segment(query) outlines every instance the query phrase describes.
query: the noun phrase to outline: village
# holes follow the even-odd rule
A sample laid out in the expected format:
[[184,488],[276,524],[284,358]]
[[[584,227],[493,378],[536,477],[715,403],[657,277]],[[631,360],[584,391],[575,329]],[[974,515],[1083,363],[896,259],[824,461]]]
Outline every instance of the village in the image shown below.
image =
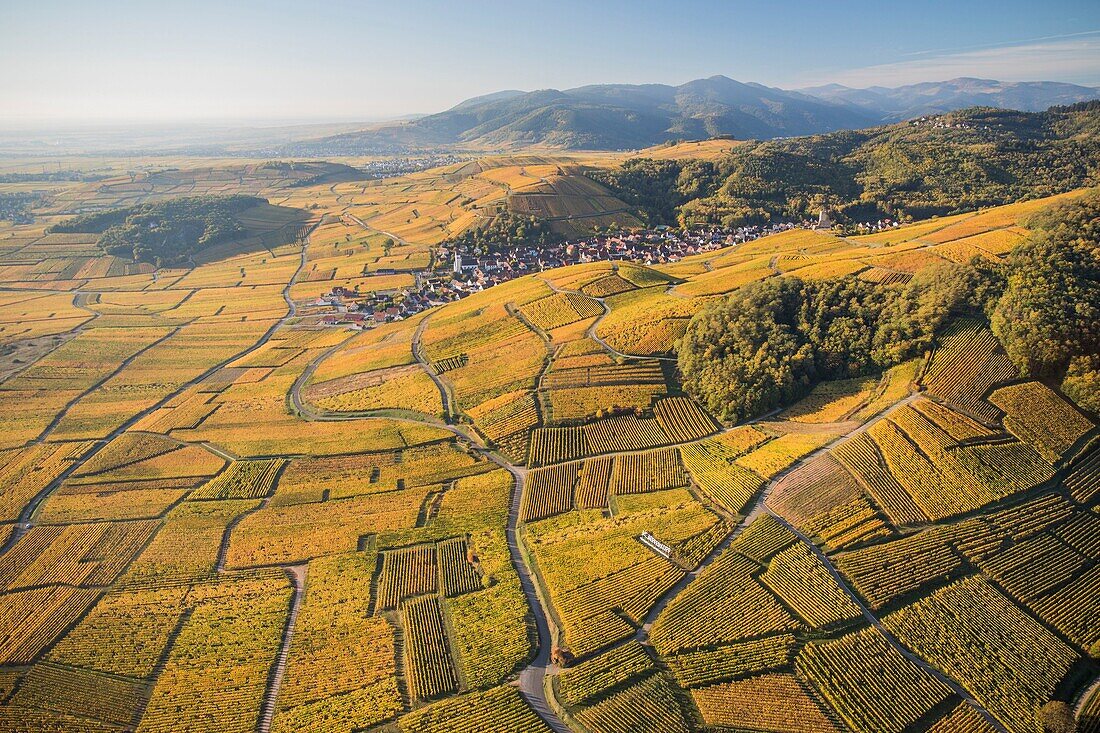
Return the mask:
[[[391,290],[362,292],[337,286],[308,305],[321,325],[348,325],[362,329],[411,317],[426,309],[448,303],[525,275],[558,267],[602,261],[621,261],[647,265],[675,263],[686,257],[742,244],[765,236],[795,229],[830,229],[834,225],[824,210],[818,220],[732,228],[712,227],[678,230],[665,226],[619,233],[595,234],[586,238],[547,245],[492,248],[490,252],[473,252],[463,245],[443,243],[434,250],[432,268],[414,273],[415,286]],[[899,226],[899,222],[889,219],[856,225],[860,233],[869,233]]]

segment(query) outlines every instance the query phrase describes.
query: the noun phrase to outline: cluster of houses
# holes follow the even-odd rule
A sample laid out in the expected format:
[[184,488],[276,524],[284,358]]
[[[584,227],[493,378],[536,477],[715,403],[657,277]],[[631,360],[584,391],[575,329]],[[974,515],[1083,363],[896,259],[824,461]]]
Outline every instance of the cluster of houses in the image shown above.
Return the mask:
[[465,292],[480,290],[529,273],[565,266],[600,261],[626,261],[649,265],[673,263],[689,256],[737,245],[767,235],[787,230],[814,227],[814,222],[801,222],[731,228],[713,227],[680,231],[665,227],[612,234],[602,234],[540,247],[518,247],[499,252],[475,253],[462,247],[450,248],[443,244],[437,251],[438,261],[453,261],[453,274]]
[[[950,122],[948,117],[935,115],[937,116],[925,116],[909,120],[908,124],[911,126],[922,126],[931,127],[937,129],[979,129],[978,127],[972,124],[956,120]],[[984,126],[981,129],[989,129]]]
[[356,164],[357,168],[366,174],[367,178],[384,178],[404,175],[429,169],[449,165],[467,160],[469,156],[462,156],[450,154],[428,154],[430,155],[407,157],[398,157],[374,160]]
[[885,218],[872,222],[862,222],[854,225],[855,229],[861,234],[868,234],[892,229],[901,226],[900,222],[889,218]]
[[426,309],[457,300],[468,293],[465,289],[454,286],[449,275],[434,276],[428,273],[419,273],[415,287],[390,290],[361,292],[358,288],[353,289],[337,286],[306,305],[306,311],[319,314],[318,322],[324,325],[349,325],[363,329],[407,318]]
[[[832,224],[824,213],[817,221],[731,228],[715,227],[679,231],[666,227],[613,234],[602,234],[540,247],[526,246],[485,253],[471,251],[464,245],[442,245],[437,248],[435,262],[451,264],[450,271],[443,269],[416,273],[416,286],[386,291],[362,291],[336,287],[310,304],[320,315],[320,323],[328,325],[347,324],[362,328],[404,319],[431,307],[447,303],[527,274],[564,266],[602,261],[625,261],[649,265],[673,263],[689,256],[733,246],[775,233],[796,229],[826,228]],[[861,231],[872,232],[898,226],[898,222],[888,219],[860,225]]]

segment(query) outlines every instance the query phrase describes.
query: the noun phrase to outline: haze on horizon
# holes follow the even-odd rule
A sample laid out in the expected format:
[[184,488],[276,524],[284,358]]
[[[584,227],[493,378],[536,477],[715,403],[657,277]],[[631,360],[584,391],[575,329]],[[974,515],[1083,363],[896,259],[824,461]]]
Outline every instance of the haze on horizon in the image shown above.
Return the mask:
[[970,76],[1012,81],[1059,81],[1100,86],[1100,4],[1086,0],[1059,0],[1038,5],[1022,0],[924,3],[918,8],[861,1],[844,3],[844,10],[806,0],[788,1],[778,13],[774,3],[691,0],[675,4],[615,0],[594,4],[568,0],[551,5],[490,0],[475,6],[422,0],[399,3],[328,0],[310,5],[275,0],[263,3],[168,2],[152,7],[130,0],[90,4],[64,0],[0,4],[0,124],[7,126],[234,121],[303,122],[367,121],[442,110],[470,97],[506,89],[566,88],[597,83],[677,83],[717,74],[789,89],[834,82],[852,86],[897,85]]

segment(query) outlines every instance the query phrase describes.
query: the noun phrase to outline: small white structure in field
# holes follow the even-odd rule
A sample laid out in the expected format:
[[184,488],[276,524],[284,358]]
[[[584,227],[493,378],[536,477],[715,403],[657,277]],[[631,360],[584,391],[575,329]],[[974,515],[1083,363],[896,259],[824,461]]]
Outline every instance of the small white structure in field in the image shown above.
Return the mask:
[[671,559],[671,548],[665,544],[661,542],[648,531],[643,533],[637,538],[641,543],[665,559]]

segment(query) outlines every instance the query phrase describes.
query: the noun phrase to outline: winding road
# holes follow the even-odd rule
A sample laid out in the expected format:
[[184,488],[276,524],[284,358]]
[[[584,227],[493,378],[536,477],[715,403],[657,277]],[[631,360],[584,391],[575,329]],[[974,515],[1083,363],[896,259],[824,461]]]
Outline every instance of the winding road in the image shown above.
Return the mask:
[[[539,277],[538,279],[545,283],[553,292],[565,294],[579,294],[598,302],[604,311],[586,330],[585,335],[593,340],[614,356],[626,359],[633,359],[637,360],[648,359],[671,362],[677,362],[676,357],[664,355],[639,355],[622,352],[609,345],[598,335],[597,330],[604,318],[611,313],[611,309],[607,304],[605,298],[585,294],[578,290],[566,289],[561,288],[545,278]],[[617,267],[612,263],[612,271],[616,273]]]
[[[275,333],[297,315],[297,306],[290,294],[307,263],[308,232],[301,249],[298,265],[281,293],[287,307],[287,313],[268,328],[253,344],[205,370],[200,374],[181,384],[169,394],[149,407],[142,410],[111,432],[84,455],[73,462],[30,501],[21,512],[16,529],[0,549],[0,556],[7,552],[33,525],[33,518],[39,506],[73,473],[83,466],[104,447],[117,437],[188,389],[199,384],[234,361],[247,356],[264,347]],[[275,703],[285,670],[296,619],[304,595],[306,565],[283,566],[293,587],[288,614],[277,657],[270,671],[257,730],[261,733],[268,733],[275,711]],[[224,566],[232,528],[243,516],[228,525],[223,535],[215,565],[216,573],[225,573]],[[117,373],[145,351],[168,338],[169,334],[131,356],[111,374]],[[233,461],[235,456],[204,442],[203,447],[222,458]],[[51,424],[36,442],[40,442],[61,419],[63,412]]]
[[[979,713],[1000,733],[1007,733],[1003,725],[961,687],[904,646],[889,632],[838,572],[824,552],[800,531],[770,509],[766,504],[773,491],[786,476],[824,454],[841,442],[861,433],[902,407],[911,404],[919,395],[914,393],[886,408],[870,419],[851,428],[824,446],[803,457],[768,481],[749,507],[743,519],[698,565],[658,599],[646,615],[635,634],[621,644],[636,640],[648,646],[652,625],[661,612],[731,545],[744,529],[765,512],[787,527],[817,556],[840,587],[858,606],[869,624],[877,628],[898,652],[940,681]],[[520,671],[517,685],[523,697],[555,733],[568,733],[571,729],[555,711],[558,705],[550,699],[552,687],[549,678],[561,671],[551,658],[552,617],[534,572],[530,566],[519,536],[519,522],[522,493],[527,470],[489,449],[465,431],[449,422],[439,426],[450,431],[472,449],[511,473],[514,481],[506,532],[510,555],[521,581],[521,586],[535,621],[536,651],[534,658]],[[318,413],[303,405],[298,390],[309,379],[306,373],[292,388],[291,400],[306,419],[326,420],[371,419],[367,414],[359,417]],[[419,347],[419,337],[425,326],[422,322],[417,329],[412,354],[431,376],[443,395],[449,394],[446,387],[424,358]]]
[[442,407],[445,418],[448,423],[452,423],[456,415],[450,392],[445,383],[441,380],[437,371],[432,363],[424,356],[421,342],[423,333],[426,328],[431,317],[431,313],[424,317],[418,325],[413,334],[411,346],[413,356],[434,383],[440,393]]
[[[550,679],[560,671],[551,658],[554,635],[552,613],[522,544],[519,519],[527,468],[512,462],[483,443],[474,430],[454,423],[457,413],[450,390],[423,354],[420,340],[430,318],[428,314],[416,328],[411,345],[412,357],[423,367],[440,391],[445,420],[384,416],[387,420],[433,424],[452,433],[469,448],[510,473],[514,477],[505,532],[510,557],[534,621],[534,655],[519,672],[516,685],[526,701],[554,733],[570,733],[571,729],[556,711]],[[631,639],[648,645],[651,626],[662,611],[726,550],[745,528],[765,512],[772,515],[805,542],[848,596],[860,607],[868,623],[878,628],[893,647],[959,695],[1001,733],[1005,733],[1004,727],[962,688],[902,645],[883,625],[844,580],[824,552],[796,528],[770,510],[766,502],[782,479],[839,443],[862,432],[918,397],[914,393],[796,462],[767,482],[748,508],[747,513],[697,567],[687,573],[654,604]],[[296,316],[297,308],[289,293],[306,266],[307,246],[303,245],[297,269],[281,292],[289,310],[254,343],[185,383],[158,402],[129,419],[53,480],[22,510],[17,530],[0,549],[2,555],[31,527],[36,510],[66,478],[94,456],[104,445],[180,394],[231,363],[263,347],[278,330]],[[307,565],[281,566],[294,588],[279,650],[270,672],[256,729],[262,733],[270,730],[297,620],[305,590]],[[340,421],[378,419],[383,416],[359,413],[335,414],[315,410],[301,399],[301,389],[308,383],[320,362],[344,345],[355,334],[327,349],[310,362],[292,384],[288,397],[296,412],[307,421]],[[596,333],[598,326],[611,311],[604,298],[595,298],[604,310],[589,327],[586,334],[614,355],[624,358],[675,361],[675,357],[627,355],[607,345]],[[218,573],[223,572],[233,524],[225,530],[215,566]],[[229,453],[205,446],[224,458],[235,458]],[[544,280],[554,292],[578,292],[564,290]],[[350,218],[369,230],[354,215]]]
[[[552,634],[550,628],[551,621],[533,572],[529,566],[519,536],[519,520],[523,488],[527,472],[525,467],[513,463],[483,444],[473,435],[451,421],[452,414],[449,391],[423,355],[419,343],[427,318],[416,329],[411,349],[413,356],[431,377],[443,397],[448,419],[446,423],[429,420],[420,421],[409,418],[383,418],[411,422],[427,422],[450,432],[471,449],[513,475],[513,486],[510,499],[508,519],[505,529],[510,558],[520,580],[521,587],[535,622],[535,655],[519,672],[517,684],[520,693],[532,708],[555,733],[572,733],[570,729],[555,711],[547,695],[547,677],[557,673],[557,667],[551,661]],[[338,345],[326,351],[310,363],[290,388],[290,401],[303,419],[318,421],[341,421],[379,418],[380,416],[318,412],[303,401],[300,392],[322,359],[340,346]]]

